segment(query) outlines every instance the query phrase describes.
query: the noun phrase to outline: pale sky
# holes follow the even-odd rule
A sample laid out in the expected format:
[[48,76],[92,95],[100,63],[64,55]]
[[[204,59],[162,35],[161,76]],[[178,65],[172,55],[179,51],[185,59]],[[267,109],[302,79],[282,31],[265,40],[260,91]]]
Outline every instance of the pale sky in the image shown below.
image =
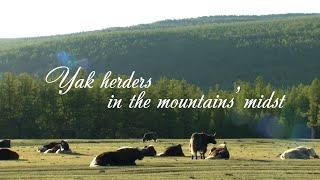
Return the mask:
[[144,23],[149,23],[166,19],[177,19],[204,16],[217,15],[259,15],[272,14],[295,13],[320,13],[320,0],[0,0],[0,38],[25,37],[43,36],[59,34],[63,34],[102,29],[109,27],[128,26]]

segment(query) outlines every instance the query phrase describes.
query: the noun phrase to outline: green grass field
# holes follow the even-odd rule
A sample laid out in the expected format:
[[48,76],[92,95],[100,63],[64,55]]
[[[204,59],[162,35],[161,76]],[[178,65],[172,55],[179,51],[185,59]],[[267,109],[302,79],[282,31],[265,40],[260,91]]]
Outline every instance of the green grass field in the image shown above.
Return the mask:
[[[38,146],[54,140],[16,140],[12,141],[13,149],[20,154],[20,160],[16,161],[0,161],[0,179],[18,179],[16,178],[28,179],[32,178],[37,179],[124,179],[230,179],[280,179],[284,178],[289,179],[319,179],[320,175],[320,160],[313,159],[307,160],[280,160],[277,155],[287,149],[301,145],[314,147],[317,152],[320,152],[320,140],[311,141],[301,140],[248,139],[219,139],[218,144],[226,140],[231,156],[231,160],[191,160],[188,145],[188,140],[184,139],[169,140],[165,139],[155,142],[142,143],[139,139],[121,140],[69,140],[71,149],[79,155],[53,154],[41,154],[36,151]],[[147,157],[140,161],[136,161],[137,166],[89,168],[89,164],[95,155],[105,151],[114,150],[122,146],[142,147],[148,144],[153,144],[159,153],[167,146],[178,143],[182,144],[184,152],[187,157]],[[209,145],[208,149],[212,147],[214,145]]]

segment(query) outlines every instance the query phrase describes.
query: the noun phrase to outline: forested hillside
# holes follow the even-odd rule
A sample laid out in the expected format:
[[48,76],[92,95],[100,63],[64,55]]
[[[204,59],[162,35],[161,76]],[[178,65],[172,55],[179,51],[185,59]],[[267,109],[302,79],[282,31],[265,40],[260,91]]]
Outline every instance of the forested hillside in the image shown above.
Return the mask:
[[[97,31],[47,37],[14,39],[0,39],[0,128],[2,136],[12,138],[120,138],[139,137],[145,132],[150,130],[158,132],[162,138],[188,138],[193,131],[217,132],[220,137],[305,137],[310,138],[310,126],[317,132],[313,137],[320,137],[320,80],[320,15],[291,14],[287,15],[251,16],[228,16],[208,17],[180,20],[167,20],[151,24],[122,28],[113,28]],[[112,94],[124,100],[124,104],[128,104],[128,97],[139,93],[140,89],[110,89],[106,88],[74,89],[62,96],[58,94],[58,84],[45,84],[44,76],[50,69],[63,64],[75,70],[79,65],[88,70],[95,70],[98,74],[110,71],[121,74],[130,74],[134,69],[139,77],[152,78],[152,86],[146,90],[146,98],[152,99],[152,106],[147,109],[132,109],[125,107],[118,109],[106,109],[107,101]],[[207,109],[203,108],[171,109],[155,108],[155,104],[159,98],[181,99],[198,98],[203,94],[208,98],[226,98],[235,97],[235,106],[231,108],[217,108]],[[268,96],[275,90],[278,96],[287,95],[284,107],[275,109],[251,108],[243,108],[239,102],[243,102],[246,98],[259,98],[263,95]],[[233,89],[239,85],[242,91],[237,95]],[[95,83],[102,82],[102,76],[97,75]]]
[[320,15],[314,14],[307,15],[301,14],[292,14],[290,15],[248,16],[218,16],[179,20],[168,20],[146,25],[141,25],[125,28],[110,28],[105,30],[39,38],[11,39],[0,39],[0,72],[13,72],[17,73],[26,72],[42,77],[52,68],[59,65],[67,65],[72,68],[80,65],[90,70],[94,69],[99,72],[110,70],[120,74],[128,74],[134,70],[141,75],[150,76],[154,79],[158,79],[162,76],[178,79],[184,79],[205,89],[218,84],[226,88],[231,88],[234,81],[239,80],[252,81],[258,76],[262,76],[267,81],[278,87],[289,86],[301,83],[309,83],[316,77],[320,77]]

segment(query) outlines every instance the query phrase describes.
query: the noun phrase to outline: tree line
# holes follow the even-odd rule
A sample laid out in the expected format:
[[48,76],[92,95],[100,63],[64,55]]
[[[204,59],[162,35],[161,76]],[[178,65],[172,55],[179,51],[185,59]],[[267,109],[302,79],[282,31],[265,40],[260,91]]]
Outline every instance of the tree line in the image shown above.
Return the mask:
[[[71,89],[66,95],[58,95],[58,84],[47,84],[44,80],[26,73],[18,75],[8,72],[0,75],[0,133],[2,138],[140,138],[144,132],[151,131],[157,132],[161,138],[187,138],[194,132],[217,132],[217,137],[224,138],[265,137],[288,138],[302,138],[319,137],[320,107],[320,81],[315,79],[309,84],[302,84],[286,88],[273,87],[270,83],[266,83],[262,77],[257,77],[254,82],[238,81],[234,82],[234,87],[240,86],[242,90],[238,94],[233,90],[224,90],[217,85],[205,90],[184,80],[177,80],[163,77],[153,83],[146,91],[146,98],[152,99],[150,108],[144,109],[129,109],[128,105],[130,97],[140,93],[142,89],[111,89],[95,86],[89,89]],[[162,108],[156,108],[157,100],[163,98],[179,99],[198,98],[203,94],[208,98],[214,98],[218,95],[222,98],[228,98],[235,97],[235,105],[231,108],[196,109]],[[280,109],[262,109],[244,108],[242,103],[247,98],[259,98],[261,94],[268,96],[275,90],[279,96],[285,93],[287,97],[284,107]],[[123,107],[118,109],[105,108],[111,95],[123,99]],[[104,77],[95,78],[95,83],[101,83]]]

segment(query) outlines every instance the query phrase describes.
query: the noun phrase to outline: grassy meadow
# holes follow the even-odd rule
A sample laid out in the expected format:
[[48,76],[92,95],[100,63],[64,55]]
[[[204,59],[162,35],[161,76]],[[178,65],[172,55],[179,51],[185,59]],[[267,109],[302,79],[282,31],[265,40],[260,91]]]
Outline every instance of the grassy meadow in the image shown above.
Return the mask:
[[[302,179],[306,178],[311,179],[318,179],[320,175],[320,160],[315,159],[305,160],[280,160],[277,155],[287,149],[301,145],[313,147],[319,154],[320,150],[320,140],[287,140],[265,139],[219,139],[218,144],[226,140],[231,156],[231,160],[191,160],[188,145],[188,139],[160,139],[159,142],[152,142],[142,143],[141,140],[135,139],[111,140],[107,139],[99,140],[85,140],[76,139],[69,140],[71,149],[76,153],[75,155],[57,154],[41,154],[36,151],[39,146],[54,140],[12,140],[12,149],[20,154],[20,160],[16,161],[0,161],[0,179],[74,179],[180,179],[284,179]],[[184,152],[187,157],[146,157],[140,161],[136,161],[137,166],[89,168],[89,164],[95,155],[105,151],[114,150],[122,146],[141,147],[148,144],[153,144],[158,152],[162,152],[166,146],[182,143]],[[212,147],[214,145],[209,145],[208,149]]]

